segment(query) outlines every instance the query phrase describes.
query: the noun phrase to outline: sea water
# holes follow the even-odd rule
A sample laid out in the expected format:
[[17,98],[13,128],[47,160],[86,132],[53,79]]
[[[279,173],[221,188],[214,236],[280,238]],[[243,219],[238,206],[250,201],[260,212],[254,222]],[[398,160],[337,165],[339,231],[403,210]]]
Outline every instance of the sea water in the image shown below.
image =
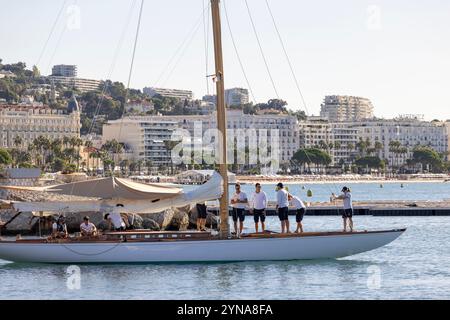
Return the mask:
[[[450,217],[385,217],[355,216],[355,229],[387,229],[407,227],[407,231],[391,244],[373,251],[345,258],[333,260],[220,263],[154,264],[120,265],[84,265],[80,266],[12,263],[0,260],[0,299],[222,299],[418,299],[450,299]],[[410,182],[401,187],[400,183],[385,183],[382,188],[377,183],[347,183],[352,190],[354,200],[437,200],[450,199],[450,183],[418,183]],[[338,193],[342,184],[311,184],[289,184],[289,191],[305,198],[307,189],[314,191],[312,201],[327,201],[331,192]],[[304,220],[304,231],[331,230],[341,230],[342,219],[338,216],[306,216]],[[267,228],[276,231],[280,230],[278,218],[267,217]],[[246,216],[244,232],[251,232],[255,229],[252,216]],[[275,198],[274,185],[262,185],[270,200]],[[254,185],[243,185],[243,190],[251,194]],[[291,229],[294,224],[295,217],[291,216]]]
[[[139,264],[133,265],[82,265],[78,266],[39,264],[23,264],[0,261],[0,299],[225,299],[416,299],[450,299],[450,217],[379,217],[357,216],[354,223],[357,229],[391,228],[408,227],[407,231],[399,238],[390,244],[373,251],[345,258],[333,260],[246,262],[232,263]],[[331,230],[341,228],[341,217],[328,217],[306,216],[304,222],[305,231],[314,230]],[[275,217],[267,217],[267,228],[279,231],[279,223]],[[246,217],[245,231],[252,231],[254,226],[251,217]],[[74,281],[74,274],[79,278]]]

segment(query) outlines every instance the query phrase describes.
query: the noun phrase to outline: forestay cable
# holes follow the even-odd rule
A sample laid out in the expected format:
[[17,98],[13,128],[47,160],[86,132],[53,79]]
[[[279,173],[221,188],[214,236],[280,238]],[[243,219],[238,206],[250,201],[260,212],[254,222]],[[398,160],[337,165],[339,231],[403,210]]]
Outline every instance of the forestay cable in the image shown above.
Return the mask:
[[294,81],[298,92],[303,103],[307,117],[309,114],[308,109],[304,97],[300,88],[299,82],[295,74],[293,67],[282,38],[278,28],[273,14],[269,4],[268,0],[265,0],[266,4],[267,7],[269,12],[275,29],[282,48],[288,64]]
[[254,33],[256,39],[259,47],[260,52],[262,57],[269,77],[273,88],[277,98],[280,99],[277,88],[276,88],[274,80],[271,74],[270,69],[261,44],[257,31],[255,24],[252,17],[250,8],[249,7],[248,2],[249,1],[245,0],[245,2],[250,20]]
[[237,47],[231,27],[228,16],[228,12],[227,12],[225,0],[223,0],[223,4],[226,21],[234,49],[236,55],[242,72],[245,80],[248,87],[254,103],[257,101],[255,97],[251,86],[249,81],[245,70],[239,53]]

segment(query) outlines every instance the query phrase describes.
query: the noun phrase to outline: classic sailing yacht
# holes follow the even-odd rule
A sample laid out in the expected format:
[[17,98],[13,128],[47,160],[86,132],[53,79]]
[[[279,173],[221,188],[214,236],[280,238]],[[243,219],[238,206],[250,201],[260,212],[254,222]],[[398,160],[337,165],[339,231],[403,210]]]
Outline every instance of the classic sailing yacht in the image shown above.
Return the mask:
[[213,23],[217,98],[217,124],[223,138],[219,141],[219,173],[215,173],[208,182],[192,191],[184,192],[179,188],[142,184],[115,177],[104,178],[38,189],[34,188],[2,187],[8,189],[43,191],[56,194],[83,197],[87,200],[35,202],[11,202],[12,207],[18,211],[82,212],[91,211],[111,212],[119,203],[123,205],[122,212],[145,213],[157,212],[169,207],[178,207],[197,202],[220,199],[220,230],[218,236],[208,232],[155,232],[144,230],[105,233],[97,239],[72,238],[57,240],[38,239],[28,240],[0,241],[0,259],[18,262],[63,263],[133,263],[239,261],[313,259],[339,258],[375,249],[390,243],[401,235],[406,229],[354,232],[313,232],[298,234],[281,234],[271,233],[242,235],[242,238],[231,238],[229,229],[228,186],[226,156],[226,123],[220,13],[219,0],[211,0],[212,18]]

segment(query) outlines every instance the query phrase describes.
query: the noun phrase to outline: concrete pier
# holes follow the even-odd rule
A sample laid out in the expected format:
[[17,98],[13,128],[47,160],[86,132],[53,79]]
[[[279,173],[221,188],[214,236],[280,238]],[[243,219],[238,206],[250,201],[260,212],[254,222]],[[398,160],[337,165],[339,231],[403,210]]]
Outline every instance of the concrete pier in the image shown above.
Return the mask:
[[[358,202],[354,203],[354,215],[377,216],[450,216],[450,201],[442,201],[434,202],[420,201],[416,202],[412,201],[397,201],[393,202],[389,201]],[[342,215],[343,210],[342,206],[329,203],[313,203],[307,207],[306,215],[315,216],[331,216]],[[277,215],[274,204],[269,204],[269,206],[266,210],[266,216],[275,216]],[[289,208],[289,215],[295,215],[296,211],[292,208]],[[207,209],[212,212],[216,212],[218,208],[212,207]],[[249,211],[246,211],[246,215],[251,215]],[[230,207],[230,214],[232,212]]]

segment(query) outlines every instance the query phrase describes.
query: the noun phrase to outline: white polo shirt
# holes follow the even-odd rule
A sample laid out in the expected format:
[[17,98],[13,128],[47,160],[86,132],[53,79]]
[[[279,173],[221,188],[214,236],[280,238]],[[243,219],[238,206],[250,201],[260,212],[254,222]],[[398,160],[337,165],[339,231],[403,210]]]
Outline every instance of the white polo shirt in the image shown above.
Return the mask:
[[[246,193],[241,191],[239,194],[235,193],[232,198],[232,199],[237,200],[243,201],[246,199],[248,199]],[[247,207],[247,203],[235,203],[231,205],[237,209],[244,209]]]
[[292,198],[291,202],[292,206],[293,206],[297,209],[303,209],[301,208],[305,209],[306,207],[302,200],[296,196],[293,196],[292,194]]
[[263,191],[253,193],[250,205],[251,205],[252,208],[259,210],[265,209],[267,205],[267,197],[265,192]]
[[277,204],[279,208],[281,208],[288,207],[289,205],[288,197],[288,193],[285,189],[281,189],[277,191]]
[[114,227],[115,228],[117,229],[121,227],[125,228],[126,226],[119,212],[112,212],[111,214],[110,212],[109,218],[111,221]]

